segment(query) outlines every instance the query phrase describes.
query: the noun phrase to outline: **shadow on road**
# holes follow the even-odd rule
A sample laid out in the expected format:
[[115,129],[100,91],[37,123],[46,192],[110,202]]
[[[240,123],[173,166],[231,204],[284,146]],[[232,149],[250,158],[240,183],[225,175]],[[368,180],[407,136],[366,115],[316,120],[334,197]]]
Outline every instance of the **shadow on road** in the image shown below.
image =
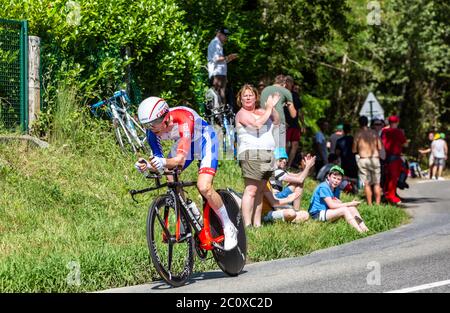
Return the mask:
[[[220,278],[230,277],[230,276],[222,272],[208,272],[206,273],[197,273],[192,275],[189,280],[184,286],[188,286],[189,285],[194,284],[198,281],[205,280],[219,279]],[[174,288],[177,288],[171,286],[166,283],[161,281],[160,283],[150,289],[159,290],[166,290]],[[238,275],[242,275],[246,273],[248,272],[244,270]]]
[[444,200],[439,198],[422,197],[418,197],[416,198],[402,198],[402,202],[405,203],[423,204],[424,203],[433,203]]

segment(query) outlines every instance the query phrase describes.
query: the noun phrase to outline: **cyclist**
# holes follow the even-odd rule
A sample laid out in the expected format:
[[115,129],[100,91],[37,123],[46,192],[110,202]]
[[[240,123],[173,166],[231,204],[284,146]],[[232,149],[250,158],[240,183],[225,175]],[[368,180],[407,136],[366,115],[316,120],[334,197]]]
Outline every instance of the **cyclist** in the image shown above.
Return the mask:
[[[219,142],[213,128],[192,109],[182,106],[170,108],[164,99],[156,97],[149,97],[140,104],[138,110],[138,119],[146,130],[147,140],[152,150],[154,157],[148,162],[140,157],[136,165],[140,171],[144,171],[148,168],[159,171],[165,168],[171,169],[180,166],[183,170],[189,166],[194,159],[201,160],[198,173],[197,187],[199,191],[206,199],[221,221],[224,233],[224,250],[228,251],[237,246],[237,229],[231,221],[221,198],[213,187],[213,179],[216,173],[218,162]],[[161,140],[175,140],[175,143],[166,159],[162,149]]]

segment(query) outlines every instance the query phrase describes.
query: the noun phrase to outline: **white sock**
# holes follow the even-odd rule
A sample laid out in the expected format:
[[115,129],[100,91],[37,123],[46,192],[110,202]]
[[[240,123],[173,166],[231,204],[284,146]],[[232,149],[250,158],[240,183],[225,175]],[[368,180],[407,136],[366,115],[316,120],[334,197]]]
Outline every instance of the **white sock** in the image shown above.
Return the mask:
[[222,224],[222,227],[228,226],[230,223],[232,224],[231,220],[230,220],[226,209],[224,205],[223,205],[219,208],[214,210],[217,215],[219,218]]

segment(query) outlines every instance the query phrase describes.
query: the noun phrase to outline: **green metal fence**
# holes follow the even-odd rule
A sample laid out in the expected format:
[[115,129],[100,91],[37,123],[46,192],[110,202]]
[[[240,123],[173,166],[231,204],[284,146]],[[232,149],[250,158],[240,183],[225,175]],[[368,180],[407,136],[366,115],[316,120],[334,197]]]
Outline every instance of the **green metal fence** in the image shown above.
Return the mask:
[[26,131],[28,127],[28,33],[28,28],[27,21],[17,21],[0,19],[0,126],[10,130],[20,126],[22,131]]

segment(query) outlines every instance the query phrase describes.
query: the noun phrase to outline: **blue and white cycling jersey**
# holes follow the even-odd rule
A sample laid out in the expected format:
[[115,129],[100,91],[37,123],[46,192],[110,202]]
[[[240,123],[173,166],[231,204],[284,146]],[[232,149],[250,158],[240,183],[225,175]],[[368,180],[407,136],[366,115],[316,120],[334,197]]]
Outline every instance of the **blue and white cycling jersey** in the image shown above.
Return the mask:
[[182,106],[169,109],[169,113],[172,118],[174,126],[169,132],[165,133],[160,136],[156,136],[152,131],[147,129],[146,133],[148,142],[154,155],[160,157],[164,157],[161,140],[173,140],[176,141],[167,157],[170,158],[180,153],[184,155],[186,160],[183,169],[187,168],[193,160],[201,160],[199,170],[199,174],[206,173],[211,175],[215,175],[218,164],[219,147],[218,138],[212,126],[205,121],[193,110],[187,107]]

